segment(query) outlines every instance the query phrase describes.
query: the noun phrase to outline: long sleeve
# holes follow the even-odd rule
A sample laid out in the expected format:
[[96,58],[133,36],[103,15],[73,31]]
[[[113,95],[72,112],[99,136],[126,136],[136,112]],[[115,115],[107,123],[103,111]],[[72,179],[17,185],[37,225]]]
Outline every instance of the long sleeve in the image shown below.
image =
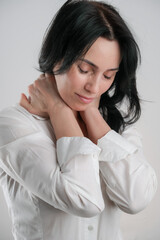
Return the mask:
[[156,177],[155,172],[148,162],[145,159],[142,148],[141,138],[137,131],[135,127],[133,126],[124,131],[125,132],[121,135],[112,130],[103,137],[98,141],[98,145],[102,150],[99,158],[100,164],[100,169],[101,173],[106,185],[106,191],[109,197],[119,208],[125,212],[130,213],[136,213],[142,210],[146,207],[153,197],[156,191],[157,185],[157,181]]
[[[1,118],[0,127],[0,167],[11,177],[27,189],[33,194],[54,207],[68,213],[85,217],[91,217],[100,213],[104,207],[99,178],[99,165],[98,160],[100,149],[88,139],[83,137],[63,138],[59,139],[56,144],[56,147],[51,139],[45,135],[42,131],[34,129],[31,125],[25,125],[15,117],[10,123],[7,123],[8,119]],[[15,137],[17,133],[17,128],[21,136]],[[24,125],[26,130],[24,130]]]

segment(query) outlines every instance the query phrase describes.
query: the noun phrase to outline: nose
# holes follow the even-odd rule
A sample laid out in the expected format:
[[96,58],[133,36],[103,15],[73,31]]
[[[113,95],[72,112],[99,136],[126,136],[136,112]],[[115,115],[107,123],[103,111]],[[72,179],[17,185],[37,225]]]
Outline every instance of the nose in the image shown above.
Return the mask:
[[91,76],[87,81],[85,85],[85,90],[91,93],[95,94],[99,91],[100,77],[98,76]]

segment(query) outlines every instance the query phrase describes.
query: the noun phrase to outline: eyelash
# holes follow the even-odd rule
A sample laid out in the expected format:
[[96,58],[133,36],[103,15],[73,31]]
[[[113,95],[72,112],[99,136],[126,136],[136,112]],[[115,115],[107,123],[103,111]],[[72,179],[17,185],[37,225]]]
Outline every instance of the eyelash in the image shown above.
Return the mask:
[[79,65],[78,67],[80,71],[80,72],[85,74],[89,72],[87,71],[83,71],[80,67]]
[[112,78],[104,75],[104,79],[105,78],[109,80]]
[[[87,74],[89,72],[87,71],[83,71],[80,66],[78,66],[79,70],[82,74]],[[112,77],[105,76],[104,74],[104,78],[110,80],[111,78]]]

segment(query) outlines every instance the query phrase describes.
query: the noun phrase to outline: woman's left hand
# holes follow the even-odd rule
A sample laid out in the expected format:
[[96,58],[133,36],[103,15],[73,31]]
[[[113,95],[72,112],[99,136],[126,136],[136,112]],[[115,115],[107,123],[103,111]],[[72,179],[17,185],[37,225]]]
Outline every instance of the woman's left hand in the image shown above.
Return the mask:
[[89,116],[91,112],[94,111],[95,108],[97,110],[99,107],[100,98],[95,98],[94,101],[92,101],[84,111],[79,112],[82,119],[85,123],[86,124],[87,124],[86,120],[87,121],[86,117],[88,114]]
[[80,112],[80,115],[86,126],[89,139],[96,144],[97,144],[98,139],[99,139],[104,136],[107,132],[109,132],[111,129],[104,119],[99,111],[98,106],[99,108],[99,103],[100,99],[96,99],[90,104],[89,104],[85,111]]

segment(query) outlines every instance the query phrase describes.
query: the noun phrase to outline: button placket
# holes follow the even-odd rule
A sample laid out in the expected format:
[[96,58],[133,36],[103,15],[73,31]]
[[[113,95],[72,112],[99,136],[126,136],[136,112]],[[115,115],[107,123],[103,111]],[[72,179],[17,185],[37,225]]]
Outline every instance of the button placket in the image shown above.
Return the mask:
[[89,240],[97,240],[97,232],[96,228],[97,224],[97,217],[95,217],[91,218],[85,219],[85,225],[86,239]]

